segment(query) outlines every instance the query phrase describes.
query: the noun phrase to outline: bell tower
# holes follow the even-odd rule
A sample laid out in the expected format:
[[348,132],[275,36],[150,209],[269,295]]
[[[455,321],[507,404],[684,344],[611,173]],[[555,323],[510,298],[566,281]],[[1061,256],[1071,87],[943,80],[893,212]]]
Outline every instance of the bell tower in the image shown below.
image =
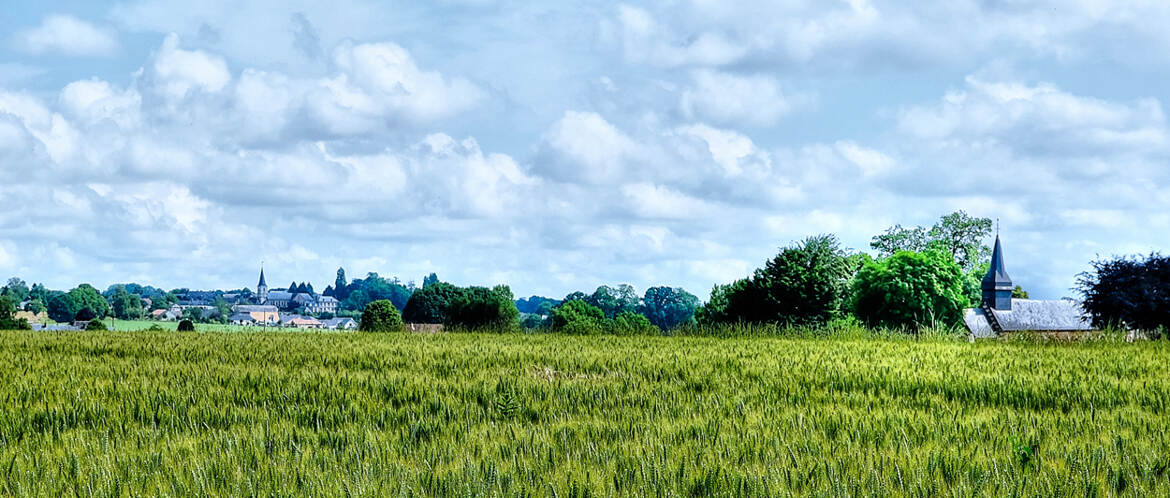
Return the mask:
[[995,310],[1010,311],[1012,307],[1011,301],[1012,297],[1013,283],[1005,268],[1001,244],[997,233],[989,270],[981,283],[982,297],[982,303]]
[[259,304],[265,304],[267,300],[268,296],[268,287],[264,276],[263,265],[260,274],[257,288],[257,292],[258,300]]

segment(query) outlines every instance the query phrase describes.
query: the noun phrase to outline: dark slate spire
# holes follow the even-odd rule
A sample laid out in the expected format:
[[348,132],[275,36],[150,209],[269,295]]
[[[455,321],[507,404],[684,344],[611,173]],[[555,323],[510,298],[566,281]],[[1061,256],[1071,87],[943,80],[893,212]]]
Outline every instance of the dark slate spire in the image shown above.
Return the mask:
[[262,267],[260,274],[259,280],[258,287],[265,287],[266,289],[267,285],[265,279],[263,268]]
[[993,309],[1002,310],[1011,310],[1011,295],[1013,288],[1013,283],[1005,268],[1001,244],[997,234],[994,247],[989,270],[982,282],[982,302]]

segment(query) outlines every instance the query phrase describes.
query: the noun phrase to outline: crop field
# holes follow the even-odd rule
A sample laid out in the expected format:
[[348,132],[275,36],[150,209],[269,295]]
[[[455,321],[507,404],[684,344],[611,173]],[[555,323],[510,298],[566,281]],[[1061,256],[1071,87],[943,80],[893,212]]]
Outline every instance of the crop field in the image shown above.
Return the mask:
[[0,332],[0,495],[61,496],[415,496],[419,495],[654,496],[899,495],[922,496],[1018,495],[1133,496],[1170,495],[1170,343],[1105,341],[1074,343],[976,342],[866,338],[770,338],[620,337],[459,333],[431,334],[296,333]]

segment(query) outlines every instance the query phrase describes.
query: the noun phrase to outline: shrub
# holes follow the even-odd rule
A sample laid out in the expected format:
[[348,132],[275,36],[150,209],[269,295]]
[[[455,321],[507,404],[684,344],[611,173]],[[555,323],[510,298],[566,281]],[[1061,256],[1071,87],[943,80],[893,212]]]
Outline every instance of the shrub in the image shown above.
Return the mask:
[[819,235],[805,239],[802,243],[783,248],[779,254],[755,272],[753,282],[762,292],[763,299],[761,312],[767,321],[791,325],[813,325],[825,323],[839,316],[852,272],[848,258],[834,235]]
[[31,327],[26,319],[18,319],[15,317],[16,309],[14,302],[9,296],[2,296],[0,299],[0,330],[21,330],[30,329]]
[[1114,326],[1154,332],[1170,328],[1170,257],[1154,253],[1146,257],[1118,258],[1112,260],[1092,262],[1092,271],[1080,274],[1077,281],[1078,287],[1084,298],[1082,306],[1096,328]]
[[605,316],[603,311],[599,308],[579,299],[575,299],[562,302],[551,310],[551,321],[554,329],[572,334],[599,334],[605,326]]
[[618,335],[660,334],[659,329],[650,322],[649,319],[642,315],[634,312],[625,311],[620,313],[611,321],[610,328],[611,332]]
[[185,319],[180,321],[177,327],[177,331],[182,332],[195,331],[194,323],[190,319]]
[[938,324],[946,326],[956,324],[961,320],[962,307],[968,302],[965,293],[965,280],[962,272],[950,255],[935,251],[915,252],[901,251],[886,259],[866,264],[858,273],[853,282],[853,307],[857,317],[869,325],[905,329]]
[[399,310],[388,300],[379,300],[368,303],[365,308],[361,316],[359,330],[369,332],[390,332],[401,331],[403,328],[403,322]]
[[96,319],[92,319],[86,324],[85,330],[90,331],[109,331],[109,328],[100,320]]

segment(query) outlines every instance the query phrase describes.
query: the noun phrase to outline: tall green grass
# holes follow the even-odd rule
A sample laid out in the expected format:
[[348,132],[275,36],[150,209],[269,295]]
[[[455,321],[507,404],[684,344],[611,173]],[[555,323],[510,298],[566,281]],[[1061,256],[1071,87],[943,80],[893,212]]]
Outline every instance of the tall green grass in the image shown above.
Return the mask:
[[0,332],[0,495],[161,496],[498,496],[773,496],[790,494],[847,496],[1170,495],[1170,372],[1170,343],[967,342],[821,334],[815,337],[576,337],[543,334],[63,333]]

